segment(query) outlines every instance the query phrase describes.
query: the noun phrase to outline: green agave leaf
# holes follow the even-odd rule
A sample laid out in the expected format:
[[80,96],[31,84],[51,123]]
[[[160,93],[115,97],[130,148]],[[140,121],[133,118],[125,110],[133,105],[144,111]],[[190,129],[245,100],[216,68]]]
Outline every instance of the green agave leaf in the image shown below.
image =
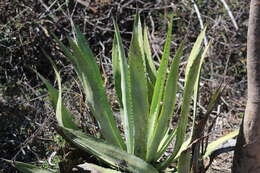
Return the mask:
[[[201,59],[198,69],[199,70],[198,74],[194,87],[194,97],[193,112],[193,116],[192,131],[191,136],[195,135],[194,134],[194,131],[196,127],[196,124],[195,124],[197,116],[197,105],[198,101],[199,89],[200,75],[202,67],[202,65],[204,61],[204,59],[206,55],[211,44],[211,41],[206,47],[203,52],[201,56],[202,56]],[[196,140],[194,139],[193,139],[191,140]]]
[[168,61],[170,54],[170,49],[172,30],[172,23],[173,15],[171,15],[170,20],[168,26],[167,36],[163,54],[158,72],[157,79],[155,85],[151,104],[150,109],[150,111],[148,119],[148,146],[146,160],[152,160],[153,154],[155,150],[151,150],[151,146],[149,146],[153,140],[155,133],[154,135],[154,130],[157,124],[157,120],[159,115],[159,111],[161,107],[160,104],[162,100],[166,75],[168,63]]
[[[161,141],[168,129],[172,115],[173,114],[176,101],[177,84],[179,75],[178,72],[180,60],[181,56],[182,56],[184,44],[183,45],[183,41],[177,51],[175,56],[171,65],[171,68],[169,73],[164,92],[163,104],[162,109],[160,115],[158,119],[157,125],[154,130],[154,135],[152,140],[148,145],[150,151],[157,151],[159,145]],[[153,161],[157,161],[155,159],[159,159],[156,157],[154,157],[158,154],[154,152],[153,158]]]
[[194,87],[194,83],[195,83],[199,74],[199,67],[201,60],[202,56],[198,56],[200,55],[201,48],[201,44],[205,35],[205,31],[207,30],[203,30],[198,37],[196,41],[189,57],[188,62],[186,69],[184,92],[183,96],[183,100],[181,108],[181,113],[180,118],[178,122],[177,129],[177,134],[176,141],[172,155],[160,164],[160,169],[165,169],[175,157],[179,151],[183,143],[185,138],[186,130],[188,123],[188,117],[190,109],[190,104],[193,94]]
[[197,58],[201,51],[201,44],[205,37],[206,30],[207,28],[205,27],[199,35],[195,43],[194,44],[189,57],[186,69],[187,69],[185,75],[186,77],[190,71],[191,70],[189,70],[194,62]]
[[76,36],[76,41],[69,39],[70,46],[73,51],[69,51],[64,45],[59,42],[60,46],[68,57],[72,62],[79,78],[82,83],[86,97],[86,101],[99,125],[101,128],[101,132],[104,138],[111,143],[121,148],[125,148],[123,140],[118,129],[111,109],[106,96],[105,91],[99,69],[96,63],[93,55],[82,33],[77,29],[75,30]]
[[[188,141],[189,146],[194,140],[202,136],[196,136],[195,131],[196,128],[198,128],[195,123],[196,122],[197,114],[197,106],[199,90],[200,75],[203,62],[206,55],[209,47],[211,44],[209,43],[204,50],[202,54],[201,52],[202,55],[197,55],[202,57],[198,66],[198,73],[196,81],[194,87],[194,95],[193,112],[193,116],[192,131]],[[182,163],[179,165],[181,170],[184,168],[185,170],[187,166],[190,168],[191,162],[191,150],[187,150],[188,144],[187,146],[183,146],[183,144],[177,156],[177,158],[180,153],[180,157],[179,160],[182,160]],[[200,154],[198,153],[193,153],[193,156],[195,156],[195,154]],[[196,129],[201,131],[203,129]],[[193,152],[198,152],[199,150],[195,151]],[[196,145],[195,143],[194,145]],[[184,149],[184,153],[183,151]],[[202,53],[202,50],[201,51]]]
[[[117,58],[114,57],[113,61],[117,61],[113,63],[117,65],[118,65],[120,69],[120,73],[121,81],[120,80],[121,86],[122,100],[123,108],[121,108],[121,112],[126,140],[127,150],[128,152],[133,154],[134,152],[134,119],[132,102],[130,93],[131,89],[130,86],[130,82],[129,71],[125,54],[123,47],[122,40],[120,35],[118,26],[114,20],[115,34],[115,38],[116,46],[118,54]],[[117,92],[118,96],[121,92]],[[119,82],[120,81],[116,82],[119,83]],[[119,88],[119,86],[116,87]]]
[[172,141],[175,136],[176,138],[176,134],[177,130],[175,129],[173,130],[168,130],[168,131],[164,137],[161,141],[160,145],[159,145],[157,153],[154,160],[158,160],[165,152]]
[[159,118],[159,129],[164,129],[164,134],[167,129],[168,129],[170,121],[172,117],[172,113],[173,114],[176,101],[177,85],[177,84],[179,77],[179,65],[182,54],[183,56],[184,43],[183,41],[180,45],[179,49],[178,49],[171,65],[171,67],[166,84],[166,85],[164,93],[163,104],[162,110]]
[[239,130],[235,130],[221,137],[214,141],[209,144],[204,155],[203,156],[204,159],[208,157],[209,155],[210,157],[210,154],[216,150],[218,146],[224,143],[230,139],[234,138],[235,137],[239,134]]
[[164,50],[163,54],[158,71],[157,79],[155,85],[152,102],[151,104],[150,117],[152,124],[154,125],[157,117],[156,116],[156,110],[158,110],[158,106],[161,101],[162,95],[163,95],[163,91],[166,75],[168,62],[170,54],[170,49],[172,30],[172,16],[169,22],[167,34],[166,42],[164,46]]
[[88,163],[83,163],[85,164],[76,165],[86,171],[101,173],[120,173],[122,172],[111,169],[102,167],[94,164]]
[[[62,121],[63,116],[62,111],[62,93],[61,80],[60,75],[54,66],[54,69],[58,83],[59,92],[56,108],[56,118],[58,122],[63,122]],[[57,123],[59,124],[61,123]]]
[[134,124],[132,125],[134,133],[134,154],[144,159],[146,154],[147,128],[145,125],[147,124],[147,118],[149,110],[148,96],[148,92],[146,76],[145,68],[143,60],[144,60],[140,43],[142,33],[141,25],[139,16],[137,15],[135,20],[134,29],[129,51],[129,64],[130,92],[130,96],[132,107],[133,112]]
[[119,43],[117,41],[116,36],[114,36],[113,44],[112,49],[112,67],[114,79],[115,90],[121,107],[123,106],[122,99],[121,82],[121,78],[120,61],[119,56],[121,56],[120,54],[120,50]]
[[148,37],[148,28],[146,27],[144,27],[144,38],[143,42],[144,46],[143,45],[145,57],[147,64],[146,62],[147,66],[147,70],[149,78],[153,86],[155,85],[157,73],[152,57],[151,52],[151,50]]
[[[61,112],[60,114],[56,114],[56,118],[58,122],[59,125],[68,128],[74,129],[78,129],[77,125],[75,124],[73,120],[73,116],[69,110],[61,103],[61,99],[58,104],[59,96],[59,91],[51,85],[47,79],[46,79],[41,75],[37,72],[35,71],[36,73],[40,78],[46,86],[48,90],[49,97],[53,107],[56,108],[57,108],[57,105],[59,105],[60,112]],[[56,68],[57,67],[53,66],[57,77],[58,77],[59,82],[60,80],[59,73],[58,73]]]
[[20,171],[24,173],[58,173],[58,171],[53,171],[45,169],[40,168],[34,165],[29,164],[21,162],[15,161],[14,164],[15,168],[16,168]]
[[148,80],[147,79],[148,91],[148,99],[150,105],[152,100],[154,88],[157,76],[157,72],[152,58],[151,50],[149,41],[148,36],[148,28],[145,26],[144,28],[143,47],[145,59],[146,68]]
[[190,146],[191,138],[187,138],[189,139],[185,140],[181,146],[181,148],[180,148],[178,153],[176,155],[173,161],[175,161],[180,157],[182,153],[190,148]]
[[142,55],[141,58],[142,56],[144,67],[145,65],[144,49],[143,33],[142,24],[141,25],[140,15],[138,12],[135,17],[134,24],[133,33],[135,33],[136,37],[138,41],[137,40],[139,47],[140,45],[140,50]]
[[[190,107],[190,103],[192,98],[194,86],[194,84],[196,81],[199,74],[199,69],[202,57],[201,55],[200,57],[200,52],[201,48],[200,47],[204,37],[205,37],[205,30],[202,31],[202,32],[195,43],[190,56],[188,60],[188,63],[186,68],[185,85],[184,90],[183,101],[181,109],[181,114],[177,129],[177,136],[176,140],[175,149],[176,153],[178,153],[177,151],[179,150],[184,140],[186,132],[186,128],[188,124],[188,118]],[[173,155],[175,154],[174,152]]]
[[148,98],[149,104],[151,104],[154,90],[154,83],[153,85],[152,81],[148,80],[147,82],[148,88]]
[[85,134],[80,131],[69,129],[63,127],[59,127],[62,133],[61,135],[66,138],[65,139],[82,149],[93,154],[109,164],[115,167],[130,171],[136,173],[142,173],[146,172],[153,173],[157,173],[157,170],[152,166],[140,158],[126,152],[117,147],[114,146],[110,144],[108,144],[99,139],[93,137],[89,135]]
[[[176,155],[174,159],[173,159],[168,163],[171,163],[175,162],[179,159],[183,159],[184,158],[180,158],[181,154],[185,151],[186,153],[186,149],[188,152],[190,147],[190,142],[191,140],[189,139],[182,143],[180,150],[179,148],[179,152]],[[176,137],[177,131],[177,129],[174,129],[174,131],[172,131],[167,139],[168,140],[164,142],[166,143],[161,147],[160,153],[162,153],[157,155],[159,158],[159,156],[161,157],[164,153],[168,147],[173,138]],[[161,163],[156,164],[155,167],[160,170],[165,169],[169,166],[168,165],[164,167],[163,167],[166,161],[168,161],[167,159]],[[184,163],[184,160],[182,160],[182,163]],[[187,156],[186,154],[185,156]]]

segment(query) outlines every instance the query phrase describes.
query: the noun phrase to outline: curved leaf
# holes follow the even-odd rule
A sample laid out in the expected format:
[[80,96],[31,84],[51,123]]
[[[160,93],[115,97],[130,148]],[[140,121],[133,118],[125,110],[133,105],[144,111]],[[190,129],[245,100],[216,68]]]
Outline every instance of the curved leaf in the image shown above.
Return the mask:
[[58,171],[52,171],[47,169],[43,169],[38,167],[34,165],[21,162],[15,161],[14,164],[15,168],[16,168],[20,171],[24,173],[58,173]]
[[88,45],[86,40],[81,32],[76,28],[76,41],[69,39],[69,41],[72,51],[69,51],[64,45],[59,42],[61,47],[65,53],[72,62],[79,78],[82,83],[86,97],[86,101],[99,125],[101,129],[101,132],[104,138],[111,143],[123,149],[125,148],[124,142],[117,127],[114,117],[106,96],[105,91],[100,73],[93,54]]
[[[58,104],[59,96],[59,91],[51,85],[47,79],[46,79],[41,75],[37,72],[35,71],[36,73],[40,78],[46,86],[48,90],[49,98],[51,102],[54,109],[57,109],[57,105],[59,105],[59,108],[61,113],[56,114],[56,118],[58,122],[59,125],[68,128],[74,129],[78,129],[77,125],[75,124],[73,120],[73,116],[69,110],[63,105],[61,101],[60,100]],[[56,75],[58,75],[57,77],[59,78],[59,75],[57,71],[54,67]]]
[[142,173],[146,172],[153,173],[158,173],[158,171],[152,166],[140,158],[126,152],[117,147],[116,147],[101,140],[93,137],[89,135],[85,134],[80,131],[69,129],[62,127],[60,127],[60,131],[64,134],[60,134],[67,140],[87,152],[89,152],[98,157],[109,164],[116,167],[136,173]]
[[102,167],[94,164],[89,163],[86,163],[82,164],[76,166],[79,167],[83,169],[85,171],[95,172],[100,173],[121,173],[121,172],[111,169]]
[[235,130],[221,137],[214,141],[209,144],[204,155],[203,154],[203,158],[206,158],[207,157],[213,152],[223,143],[237,136],[239,132],[239,130]]

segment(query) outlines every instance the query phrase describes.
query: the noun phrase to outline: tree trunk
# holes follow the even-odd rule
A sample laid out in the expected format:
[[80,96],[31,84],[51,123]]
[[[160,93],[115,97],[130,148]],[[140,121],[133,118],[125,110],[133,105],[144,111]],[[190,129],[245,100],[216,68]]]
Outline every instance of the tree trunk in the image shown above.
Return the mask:
[[232,173],[260,173],[260,0],[251,0],[250,7],[247,41],[247,66],[248,88],[248,96],[245,114],[240,130],[236,146],[233,162]]

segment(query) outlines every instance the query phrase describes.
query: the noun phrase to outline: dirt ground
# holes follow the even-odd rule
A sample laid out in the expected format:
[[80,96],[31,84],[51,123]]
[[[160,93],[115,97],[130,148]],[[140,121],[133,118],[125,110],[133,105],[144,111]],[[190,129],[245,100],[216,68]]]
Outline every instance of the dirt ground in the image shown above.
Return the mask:
[[[155,1],[147,0],[81,0],[77,2],[73,0],[11,0],[13,1],[4,0],[0,1],[0,158],[9,159],[40,164],[48,167],[47,161],[51,154],[62,149],[62,142],[54,131],[55,118],[53,110],[49,104],[45,87],[32,70],[35,69],[54,84],[55,78],[51,65],[44,55],[42,50],[46,51],[53,59],[61,70],[64,87],[71,87],[71,91],[79,91],[71,65],[64,57],[52,38],[52,32],[66,43],[65,36],[72,36],[72,26],[77,25],[84,33],[88,39],[91,48],[94,52],[100,65],[107,83],[107,87],[111,88],[110,82],[112,78],[111,63],[111,51],[113,36],[113,29],[112,16],[116,19],[119,25],[125,47],[129,46],[134,14],[141,11],[141,18],[149,28],[151,44],[155,62],[158,63],[164,44],[167,22],[167,16],[170,12],[174,12],[172,52],[174,52],[182,40],[185,40],[185,56],[186,58],[195,40],[201,29],[201,24],[207,27],[207,39],[212,41],[212,45],[203,67],[201,82],[200,103],[199,108],[201,112],[205,111],[207,101],[212,93],[222,82],[227,86],[222,94],[219,104],[212,114],[209,123],[215,122],[208,140],[213,140],[238,128],[244,113],[246,98],[246,37],[249,7],[249,2],[241,0],[225,0],[233,15],[234,20],[229,14],[222,1],[207,1],[198,0],[194,2],[187,0],[159,0]],[[215,159],[208,172],[230,172],[232,161],[232,153],[223,153]],[[68,95],[66,99],[71,101],[67,104],[81,115],[80,121],[83,122],[88,115],[84,110],[77,110],[77,104],[82,96]],[[0,159],[0,172],[7,173],[13,173],[18,172],[10,165]],[[184,68],[186,59],[184,57],[182,68]],[[110,98],[113,103],[114,98],[111,94]],[[66,150],[61,152],[65,154]]]

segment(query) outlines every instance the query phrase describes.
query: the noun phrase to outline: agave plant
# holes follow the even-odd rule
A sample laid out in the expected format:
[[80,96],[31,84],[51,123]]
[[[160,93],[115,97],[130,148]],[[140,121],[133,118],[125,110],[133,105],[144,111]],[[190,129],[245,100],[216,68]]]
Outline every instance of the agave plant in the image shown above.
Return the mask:
[[[117,24],[114,21],[115,33],[112,51],[113,70],[115,91],[120,105],[120,113],[122,121],[123,132],[119,130],[112,110],[105,93],[105,89],[99,69],[94,56],[86,40],[81,32],[75,28],[75,39],[69,38],[70,47],[68,48],[56,38],[56,40],[66,56],[72,63],[83,88],[86,99],[86,104],[90,109],[100,129],[101,137],[100,139],[89,134],[83,133],[74,122],[72,113],[64,106],[62,99],[62,94],[61,79],[58,71],[54,64],[53,65],[57,78],[59,89],[55,89],[44,77],[38,74],[47,87],[51,101],[56,110],[56,116],[59,128],[58,131],[67,141],[99,158],[112,167],[118,170],[141,173],[155,173],[165,169],[173,162],[178,162],[177,171],[186,173],[190,171],[191,152],[189,148],[193,141],[192,137],[194,133],[196,110],[193,115],[192,131],[187,134],[188,120],[192,99],[196,108],[200,71],[209,45],[203,49],[202,44],[205,35],[206,29],[203,30],[198,37],[192,49],[186,66],[184,90],[180,101],[181,105],[181,109],[177,126],[173,129],[170,125],[171,120],[174,115],[176,102],[176,97],[178,90],[179,64],[183,54],[184,44],[181,43],[174,56],[170,65],[170,50],[172,31],[172,16],[169,21],[166,40],[159,68],[157,70],[152,59],[148,36],[148,27],[142,28],[139,15],[136,15],[134,23],[133,32],[127,59]],[[172,153],[167,158],[164,154],[169,146],[174,141],[175,141]],[[214,106],[220,91],[219,89],[216,95],[210,105],[210,110]],[[21,162],[16,162],[18,169],[21,168]],[[214,145],[211,145],[211,150],[206,153],[208,154],[213,151]]]

